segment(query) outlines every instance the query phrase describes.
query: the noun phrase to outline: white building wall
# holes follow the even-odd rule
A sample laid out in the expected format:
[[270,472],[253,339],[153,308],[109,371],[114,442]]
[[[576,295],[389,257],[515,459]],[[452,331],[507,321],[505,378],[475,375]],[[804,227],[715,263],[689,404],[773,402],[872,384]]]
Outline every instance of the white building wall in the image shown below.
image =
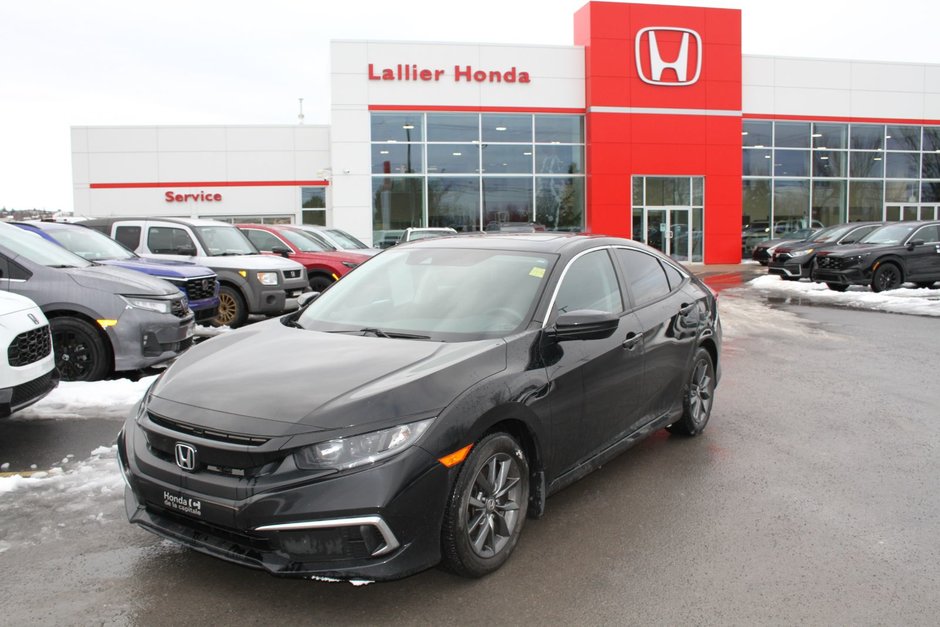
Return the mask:
[[744,114],[785,116],[830,117],[848,120],[852,118],[869,118],[888,121],[893,120],[940,121],[940,66],[923,64],[754,56],[744,55],[742,64],[743,106]]

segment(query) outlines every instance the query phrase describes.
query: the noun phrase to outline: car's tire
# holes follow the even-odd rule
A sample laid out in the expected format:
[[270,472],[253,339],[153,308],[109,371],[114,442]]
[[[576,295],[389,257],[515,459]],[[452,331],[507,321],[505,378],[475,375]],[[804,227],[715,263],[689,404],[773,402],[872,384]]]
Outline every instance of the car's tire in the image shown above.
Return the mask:
[[238,289],[227,285],[222,285],[219,291],[219,306],[217,315],[212,321],[213,326],[227,326],[234,328],[243,325],[247,319],[248,315],[247,306],[243,297]]
[[873,292],[879,292],[892,290],[901,287],[903,280],[903,276],[899,267],[893,263],[887,262],[881,264],[874,273],[871,280],[871,288]]
[[919,281],[921,282],[916,282],[916,286],[919,288],[930,288],[937,282],[927,281]]
[[683,412],[681,418],[666,428],[670,433],[689,436],[699,435],[704,429],[708,422],[713,404],[716,380],[712,358],[706,349],[700,347],[696,351],[690,371],[686,387],[683,391]]
[[103,378],[111,371],[111,357],[109,347],[92,324],[78,318],[64,317],[58,317],[50,319],[50,324],[53,342],[55,364],[63,381],[95,381]]
[[800,277],[796,277],[787,275],[781,275],[781,278],[786,281],[799,281]]
[[317,292],[322,292],[335,282],[331,278],[324,275],[313,275],[309,280],[309,284],[312,291]]
[[831,283],[826,283],[827,287],[831,290],[839,292],[843,292],[847,291],[849,286],[847,284]]
[[447,504],[441,533],[442,564],[445,568],[461,576],[478,578],[497,570],[508,558],[518,541],[526,518],[529,494],[529,470],[526,455],[514,438],[505,433],[494,433],[485,437],[474,446],[460,471]]

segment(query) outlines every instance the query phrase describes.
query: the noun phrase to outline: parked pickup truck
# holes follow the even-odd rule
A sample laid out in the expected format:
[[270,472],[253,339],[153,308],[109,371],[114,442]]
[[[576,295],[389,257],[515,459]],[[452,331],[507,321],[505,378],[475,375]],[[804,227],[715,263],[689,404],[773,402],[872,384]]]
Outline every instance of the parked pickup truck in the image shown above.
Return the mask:
[[111,217],[89,219],[81,224],[100,231],[142,256],[147,258],[185,260],[208,267],[216,273],[220,284],[218,313],[213,322],[217,325],[241,326],[250,314],[277,315],[297,308],[297,297],[304,291],[309,289],[305,269],[301,264],[279,257],[264,255],[233,225],[215,220],[180,218],[130,218]]

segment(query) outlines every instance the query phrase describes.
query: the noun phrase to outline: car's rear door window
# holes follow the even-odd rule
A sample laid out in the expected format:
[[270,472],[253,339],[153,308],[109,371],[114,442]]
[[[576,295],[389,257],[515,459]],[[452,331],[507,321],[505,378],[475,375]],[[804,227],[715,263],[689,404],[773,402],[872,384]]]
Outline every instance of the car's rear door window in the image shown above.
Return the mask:
[[624,273],[628,285],[634,299],[634,306],[640,307],[660,299],[670,293],[670,283],[665,270],[659,260],[652,255],[639,251],[619,247],[616,251],[616,256]]
[[187,249],[196,250],[196,246],[186,231],[182,229],[169,227],[155,227],[148,229],[148,249],[154,254],[179,254],[180,249]]
[[115,239],[127,248],[131,250],[137,250],[140,244],[141,230],[141,226],[118,226],[115,230]]

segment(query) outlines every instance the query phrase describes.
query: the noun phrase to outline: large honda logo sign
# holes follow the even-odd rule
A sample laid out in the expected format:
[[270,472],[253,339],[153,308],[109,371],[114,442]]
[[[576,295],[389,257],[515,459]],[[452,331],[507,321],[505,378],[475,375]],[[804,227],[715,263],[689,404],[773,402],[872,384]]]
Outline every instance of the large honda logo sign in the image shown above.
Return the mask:
[[[694,84],[700,78],[702,59],[702,41],[700,35],[691,29],[671,27],[647,27],[638,31],[635,41],[635,56],[638,75],[643,82],[653,85],[670,86],[685,86]],[[678,53],[664,58],[663,50],[663,41],[675,42],[678,38]],[[675,49],[672,44],[668,49]],[[694,41],[694,46],[689,45]]]

